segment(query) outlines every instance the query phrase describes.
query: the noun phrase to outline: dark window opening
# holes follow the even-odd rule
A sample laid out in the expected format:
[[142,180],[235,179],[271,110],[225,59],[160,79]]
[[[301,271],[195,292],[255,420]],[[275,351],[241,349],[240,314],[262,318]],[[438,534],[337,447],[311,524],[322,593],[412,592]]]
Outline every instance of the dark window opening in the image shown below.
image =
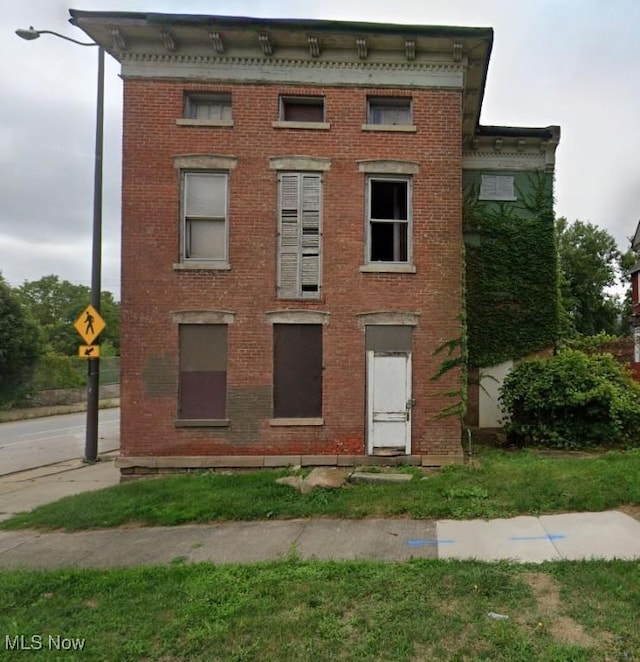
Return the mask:
[[411,99],[405,98],[388,98],[380,97],[369,99],[368,106],[368,121],[370,124],[385,125],[410,125],[412,121],[411,114]]
[[273,328],[274,338],[274,355],[273,394],[274,418],[317,418],[322,416],[322,326],[314,324],[275,324]]
[[369,239],[370,262],[407,262],[409,258],[408,242],[409,220],[409,181],[377,180],[370,180]]
[[324,99],[321,97],[281,97],[281,120],[285,121],[308,122],[324,122]]

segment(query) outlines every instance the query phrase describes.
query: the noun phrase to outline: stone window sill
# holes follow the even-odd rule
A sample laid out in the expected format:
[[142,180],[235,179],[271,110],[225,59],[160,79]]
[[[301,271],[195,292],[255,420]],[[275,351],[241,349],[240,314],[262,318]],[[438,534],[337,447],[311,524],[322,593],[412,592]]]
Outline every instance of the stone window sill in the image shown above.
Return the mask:
[[227,427],[231,424],[229,419],[176,419],[174,422],[175,427],[179,428],[182,427]]
[[330,123],[322,122],[311,122],[289,121],[275,121],[271,123],[273,128],[284,129],[298,129],[321,130],[330,130]]
[[413,133],[417,132],[417,127],[414,125],[396,125],[374,124],[363,124],[361,128],[365,131],[398,132]]
[[269,420],[269,426],[324,426],[324,418],[274,418]]
[[176,120],[176,125],[183,126],[196,126],[221,127],[234,127],[234,120],[214,120],[198,119],[180,118]]
[[182,262],[173,264],[173,269],[177,271],[192,270],[210,270],[227,271],[231,270],[230,264],[217,262]]
[[407,264],[395,264],[383,263],[381,264],[369,264],[360,266],[359,271],[362,273],[401,273],[412,274],[417,272],[415,265]]

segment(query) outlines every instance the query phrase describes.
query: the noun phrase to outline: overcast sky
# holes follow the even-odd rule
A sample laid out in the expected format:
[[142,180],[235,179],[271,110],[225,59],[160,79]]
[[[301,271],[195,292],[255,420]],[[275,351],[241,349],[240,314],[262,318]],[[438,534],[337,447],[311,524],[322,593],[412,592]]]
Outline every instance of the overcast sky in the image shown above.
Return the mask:
[[[378,0],[269,0],[173,0],[81,0],[72,7],[85,10],[140,11],[355,20],[361,21],[494,27],[495,35],[481,119],[482,124],[521,126],[561,125],[562,133],[556,164],[556,215],[593,222],[609,230],[624,251],[640,217],[640,50],[636,44],[640,21],[639,0],[406,0],[401,3]],[[28,43],[13,34],[18,27],[54,30],[81,40],[85,34],[68,24],[68,3],[57,0],[22,0],[3,3],[0,48],[2,101],[0,111],[0,272],[14,286],[52,273],[76,283],[90,283],[93,164],[97,54],[94,48],[83,48],[48,35]],[[107,55],[105,101],[103,288],[119,293],[121,94],[118,64]]]

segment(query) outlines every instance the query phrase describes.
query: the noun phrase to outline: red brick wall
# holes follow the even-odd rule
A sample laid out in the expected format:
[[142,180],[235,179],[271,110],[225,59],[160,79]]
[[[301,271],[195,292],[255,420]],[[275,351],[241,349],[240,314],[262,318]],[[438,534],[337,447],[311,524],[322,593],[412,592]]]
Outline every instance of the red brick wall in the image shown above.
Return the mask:
[[[273,85],[202,85],[131,79],[124,83],[124,147],[122,261],[122,455],[156,455],[365,453],[365,365],[364,332],[355,314],[386,310],[421,313],[413,338],[413,453],[460,453],[460,430],[457,418],[435,419],[434,414],[455,401],[441,394],[459,388],[460,374],[452,371],[436,382],[429,381],[443,358],[431,354],[441,343],[460,336],[461,276],[461,93],[442,90],[405,91],[384,89],[384,95],[411,95],[416,133],[364,132],[366,96],[376,91],[364,88],[308,88]],[[328,157],[333,161],[323,183],[323,298],[319,301],[283,301],[276,299],[276,172],[269,169],[268,157],[287,155]],[[228,369],[230,428],[176,429],[177,329],[170,319],[172,310],[233,310],[237,316],[229,328]],[[272,374],[272,330],[264,312],[286,308],[330,311],[329,323],[324,328],[323,427],[273,428],[269,426]],[[171,267],[179,258],[179,174],[172,163],[175,155],[196,153],[235,156],[239,161],[230,174],[230,271],[176,271]],[[364,261],[365,175],[358,171],[358,160],[395,158],[419,162],[420,171],[413,179],[413,253],[417,274],[379,274],[358,272]],[[184,90],[232,91],[234,128],[177,126],[175,120],[182,116]],[[280,94],[323,94],[329,131],[274,129]]]

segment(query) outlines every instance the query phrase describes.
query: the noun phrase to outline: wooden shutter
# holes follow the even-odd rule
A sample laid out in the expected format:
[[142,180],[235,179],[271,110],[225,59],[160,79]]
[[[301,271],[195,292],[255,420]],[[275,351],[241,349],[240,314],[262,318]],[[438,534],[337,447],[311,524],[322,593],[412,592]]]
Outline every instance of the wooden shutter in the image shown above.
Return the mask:
[[316,174],[282,173],[279,178],[278,294],[282,298],[318,298],[320,289],[320,252],[321,184],[321,176]]

